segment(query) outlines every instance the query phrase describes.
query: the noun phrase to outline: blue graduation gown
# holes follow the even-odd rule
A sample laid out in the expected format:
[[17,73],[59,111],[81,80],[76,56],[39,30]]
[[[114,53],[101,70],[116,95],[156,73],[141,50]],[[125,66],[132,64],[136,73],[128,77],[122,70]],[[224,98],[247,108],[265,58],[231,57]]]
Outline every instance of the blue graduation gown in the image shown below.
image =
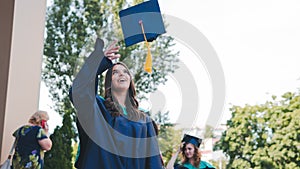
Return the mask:
[[[97,95],[98,74],[100,74],[112,66],[112,62],[103,55],[101,43],[98,38],[97,40],[95,50],[86,61],[73,83],[72,89],[70,91],[70,97],[74,106],[77,110],[77,126],[79,134],[80,144],[80,152],[75,167],[81,169],[161,169],[163,167],[159,153],[159,150],[153,125],[149,116],[146,117],[146,122],[136,122],[128,120],[127,118],[123,116],[113,117],[104,105],[104,99]],[[146,141],[142,141],[134,138],[147,139]],[[100,49],[97,50],[97,43],[100,44]],[[146,152],[145,156],[142,152]],[[98,64],[95,68],[95,63]],[[156,138],[154,139],[148,139],[149,138]]]

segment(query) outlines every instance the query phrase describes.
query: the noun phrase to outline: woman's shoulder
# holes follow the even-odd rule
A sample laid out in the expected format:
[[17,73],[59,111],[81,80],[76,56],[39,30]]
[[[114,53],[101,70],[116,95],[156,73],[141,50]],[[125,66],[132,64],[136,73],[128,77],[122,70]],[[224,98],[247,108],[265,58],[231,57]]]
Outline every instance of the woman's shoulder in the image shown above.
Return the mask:
[[211,164],[205,161],[201,161],[200,164],[200,169],[215,169],[215,167]]
[[12,135],[15,137],[18,137],[21,130],[24,126],[22,126],[20,127],[14,131]]
[[151,121],[150,115],[150,111],[141,107],[138,108],[138,109],[141,113],[145,114],[147,122],[148,120],[148,123],[150,119]]
[[41,127],[37,125],[31,125],[27,124],[25,125],[24,125],[20,127],[16,130],[14,131],[13,136],[16,137],[20,136],[25,135],[29,132],[33,130],[36,130],[37,131],[41,129]]
[[[187,163],[183,163],[181,166],[180,164],[178,169],[195,169],[197,168],[195,167],[191,164],[189,162],[185,162]],[[180,167],[181,167],[182,168],[180,168]]]
[[149,115],[150,111],[141,107],[139,107],[138,110],[144,113],[149,116],[150,114]]
[[175,164],[174,167],[174,169],[189,169],[189,168],[185,166],[178,163],[179,164]]
[[[205,161],[201,161],[199,167],[199,169],[215,169],[215,167],[209,163]],[[187,168],[188,169],[196,169],[196,167],[195,167],[191,164],[187,162],[188,163],[184,163],[182,166]]]

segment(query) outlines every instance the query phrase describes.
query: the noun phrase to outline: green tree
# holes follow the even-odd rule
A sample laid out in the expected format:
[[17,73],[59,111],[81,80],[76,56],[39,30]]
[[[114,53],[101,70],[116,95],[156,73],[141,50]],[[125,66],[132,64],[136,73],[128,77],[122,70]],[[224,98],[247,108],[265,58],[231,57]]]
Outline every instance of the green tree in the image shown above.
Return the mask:
[[300,168],[300,97],[299,93],[294,93],[288,92],[282,96],[281,100],[277,100],[274,96],[272,101],[268,101],[264,104],[251,106],[246,104],[244,107],[234,106],[231,108],[232,114],[232,118],[227,121],[228,129],[223,134],[222,138],[215,148],[223,150],[229,158],[227,168],[266,168],[270,169],[275,168]]
[[[114,39],[122,39],[122,32],[120,26],[118,15],[119,11],[131,5],[142,2],[141,0],[136,0],[130,4],[123,0],[64,0],[66,1],[53,0],[52,4],[47,8],[46,21],[46,27],[44,49],[44,62],[42,78],[49,90],[50,96],[55,104],[53,109],[63,116],[64,120],[69,119],[74,122],[76,118],[75,111],[71,105],[68,98],[68,93],[73,79],[84,61],[84,58],[92,51],[93,43],[97,36],[105,40],[106,44]],[[133,73],[137,91],[142,99],[144,94],[155,91],[158,84],[166,82],[166,78],[167,74],[172,73],[177,67],[176,65],[178,52],[175,52],[169,48],[174,45],[173,38],[166,36],[161,36],[156,41],[151,44],[153,59],[153,65],[154,69],[152,74],[148,74],[143,71],[143,65],[147,51],[143,43],[126,48],[120,40],[121,49],[120,54],[123,56],[119,60],[126,63]],[[67,164],[73,162],[69,155],[71,151],[61,151],[58,149],[72,149],[71,140],[75,138],[74,128],[74,124],[64,123],[62,127],[58,127],[53,134],[53,150],[46,153],[45,163],[50,163],[51,158],[58,158],[62,163],[53,163],[53,168],[64,168]],[[63,142],[55,138],[68,135]],[[99,92],[104,91],[100,85]],[[64,154],[56,154],[57,151]]]
[[180,130],[175,129],[175,125],[169,122],[169,112],[162,113],[160,110],[155,116],[154,119],[157,124],[158,124],[159,128],[158,140],[160,149],[162,153],[164,163],[167,164],[168,162],[171,158],[174,152],[175,152],[178,150],[181,140],[182,131]]
[[[53,143],[53,148],[45,154],[45,164],[44,168],[47,169],[47,168],[51,169],[55,168],[70,169],[72,168],[72,163],[70,162],[66,162],[67,159],[72,160],[73,156],[74,156],[72,146],[72,139],[74,138],[74,134],[75,132],[71,130],[69,126],[72,126],[72,121],[74,121],[70,118],[71,116],[67,113],[65,113],[63,117],[63,123],[62,127],[56,127],[53,134],[50,137]],[[55,147],[59,147],[60,148],[55,148]]]

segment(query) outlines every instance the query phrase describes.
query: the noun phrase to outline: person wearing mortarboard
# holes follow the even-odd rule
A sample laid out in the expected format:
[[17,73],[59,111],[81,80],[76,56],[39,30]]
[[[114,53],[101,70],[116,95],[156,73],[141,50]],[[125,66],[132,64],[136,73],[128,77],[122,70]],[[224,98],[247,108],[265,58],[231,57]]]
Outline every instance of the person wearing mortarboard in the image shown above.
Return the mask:
[[[101,39],[97,39],[94,50],[86,60],[76,77],[70,90],[70,98],[76,110],[77,116],[77,127],[79,135],[79,144],[80,150],[74,167],[81,169],[162,169],[163,167],[155,131],[151,118],[139,108],[139,104],[136,99],[136,92],[133,80],[133,77],[125,64],[121,62],[111,62],[120,57],[118,53],[119,47],[113,44],[105,51],[103,52],[104,43]],[[158,36],[159,31],[153,30],[147,30],[149,17],[153,20],[159,20],[159,15],[156,14],[159,10],[157,1],[151,0],[127,9],[120,11],[120,17],[126,24],[121,26],[138,24],[139,30],[132,28],[133,31],[137,31],[138,36],[127,34],[123,31],[125,39],[125,43],[132,45],[140,41],[140,35],[148,41],[148,37],[155,38],[151,35],[154,33]],[[104,85],[105,89],[102,97],[98,95],[98,75],[100,75],[106,71]],[[141,12],[135,15],[131,12]],[[125,30],[132,29],[127,27]],[[143,9],[147,9],[146,13]]]
[[[214,169],[216,168],[209,163],[201,160],[201,153],[199,150],[200,144],[201,146],[202,139],[201,139],[197,137],[186,134],[185,134],[182,140],[183,145],[181,149],[181,146],[178,151],[174,154],[167,165],[166,169]],[[181,164],[176,164],[174,165],[176,159],[179,153],[181,153],[182,157],[182,159]]]

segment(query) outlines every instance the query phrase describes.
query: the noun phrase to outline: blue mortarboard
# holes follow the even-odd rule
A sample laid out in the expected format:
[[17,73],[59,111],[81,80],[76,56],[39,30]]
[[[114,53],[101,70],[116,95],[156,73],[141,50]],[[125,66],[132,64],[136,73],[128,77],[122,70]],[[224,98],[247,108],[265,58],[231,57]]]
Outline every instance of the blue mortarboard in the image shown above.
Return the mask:
[[197,147],[199,147],[202,141],[203,140],[197,137],[186,134],[185,134],[182,140],[182,142],[189,143],[190,143],[196,146]]
[[128,8],[120,11],[119,14],[123,33],[125,41],[126,47],[127,47],[140,42],[145,41],[144,37],[140,23],[140,21],[142,21],[147,41],[150,42],[154,40],[160,35],[166,32],[165,29],[160,10],[159,5],[157,0],[150,0]]
[[157,0],[150,0],[128,8],[120,11],[119,14],[123,33],[126,47],[136,44],[140,42],[145,41],[148,48],[148,54],[146,59],[145,68],[146,72],[151,72],[153,69],[148,70],[152,65],[151,61],[152,61],[149,44],[147,43],[156,39],[160,35],[166,32],[165,29],[160,10],[159,5]]

